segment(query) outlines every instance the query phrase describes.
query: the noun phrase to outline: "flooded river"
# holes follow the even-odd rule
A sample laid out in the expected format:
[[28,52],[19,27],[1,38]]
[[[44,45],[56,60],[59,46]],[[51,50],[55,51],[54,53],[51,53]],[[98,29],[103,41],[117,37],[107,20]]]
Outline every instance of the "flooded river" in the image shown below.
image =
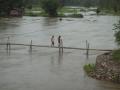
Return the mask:
[[[89,56],[87,59],[85,55],[86,51],[78,50],[72,50],[64,49],[64,50],[63,54],[59,53],[58,49],[48,48],[33,47],[33,50],[31,54],[29,51],[29,47],[23,46],[11,46],[11,51],[9,52],[6,51],[6,46],[0,45],[0,90],[120,90],[120,85],[104,81],[101,81],[93,79],[87,76],[83,69],[83,65],[90,63],[95,63],[96,56],[101,54],[105,52],[95,51],[90,51]],[[10,38],[10,42],[13,43],[19,43],[30,44],[31,39],[33,42],[33,44],[40,45],[50,45],[50,39],[53,34],[55,37],[55,44],[57,47],[57,38],[60,34],[62,37],[64,46],[74,47],[78,47],[82,48],[86,47],[86,41],[87,39],[90,44],[90,48],[105,49],[116,49],[117,47],[115,41],[113,28],[113,24],[116,23],[119,17],[115,16],[85,16],[85,17],[81,19],[73,18],[63,18],[62,22],[58,18],[36,17],[11,18],[6,18],[0,19],[0,43],[6,43],[8,39],[9,36]]]

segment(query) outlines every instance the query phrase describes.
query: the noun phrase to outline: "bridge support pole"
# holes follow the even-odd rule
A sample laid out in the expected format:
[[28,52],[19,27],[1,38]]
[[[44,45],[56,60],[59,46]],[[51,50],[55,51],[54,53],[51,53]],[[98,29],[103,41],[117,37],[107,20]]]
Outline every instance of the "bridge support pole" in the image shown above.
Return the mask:
[[86,55],[88,59],[89,53],[89,51],[90,45],[86,39]]
[[32,51],[32,41],[31,39],[30,45],[30,49],[29,49],[31,53]]
[[89,44],[88,42],[87,48],[87,52],[86,53],[88,57],[89,54]]
[[10,53],[11,47],[10,42],[10,38],[9,36],[7,42],[6,47],[7,53],[11,54]]
[[9,49],[9,36],[7,42],[6,47],[7,52]]

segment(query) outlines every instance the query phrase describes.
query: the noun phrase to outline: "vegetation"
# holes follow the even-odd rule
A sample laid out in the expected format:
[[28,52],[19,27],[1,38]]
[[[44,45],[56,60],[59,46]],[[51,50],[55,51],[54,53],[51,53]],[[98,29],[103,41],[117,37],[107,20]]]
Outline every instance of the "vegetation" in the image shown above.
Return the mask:
[[[116,41],[118,44],[119,46],[120,44],[120,19],[117,24],[114,24],[114,29],[112,29],[116,31],[115,32]],[[120,62],[120,49],[119,49],[115,51],[113,53],[113,59]]]
[[105,8],[111,10],[115,10],[113,11],[118,12],[120,9],[120,0],[99,0],[99,5],[101,8]]
[[[59,11],[60,7],[65,6],[74,6],[89,7],[97,7],[99,8],[98,12],[102,9],[103,11],[108,12],[115,14],[119,14],[120,12],[120,0],[0,0],[0,16],[4,16],[9,15],[9,14],[11,10],[11,9],[16,8],[21,8],[25,7],[30,10],[32,10],[32,8],[37,7],[42,8],[45,12],[46,13],[50,16],[57,16],[58,14],[58,9]],[[33,13],[28,13],[31,14],[35,14]],[[41,14],[40,12],[39,14]]]
[[[80,13],[80,8],[64,7],[60,9],[59,8],[57,12],[58,12],[57,18],[58,17],[70,17],[79,18],[83,18],[83,15],[78,13],[79,11]],[[25,15],[28,16],[42,16],[46,17],[49,16],[48,13],[46,13],[42,8],[36,7],[34,7],[31,9],[26,8],[25,11]],[[67,12],[68,15],[66,15]]]
[[88,75],[93,72],[95,71],[95,64],[86,64],[88,65],[84,65],[84,69]]
[[96,6],[98,2],[98,0],[63,0],[64,5],[67,6],[86,6],[84,7]]
[[57,11],[61,6],[60,2],[58,1],[60,0],[41,0],[41,8],[50,16],[57,16],[58,15]]
[[0,0],[0,16],[8,16],[11,10],[15,8],[23,8],[25,6],[26,0]]
[[118,61],[116,62],[120,62],[120,49],[118,50],[113,51],[112,57],[113,55],[113,60]]
[[117,24],[114,24],[114,29],[112,30],[115,30],[115,35],[117,43],[120,44],[120,19]]

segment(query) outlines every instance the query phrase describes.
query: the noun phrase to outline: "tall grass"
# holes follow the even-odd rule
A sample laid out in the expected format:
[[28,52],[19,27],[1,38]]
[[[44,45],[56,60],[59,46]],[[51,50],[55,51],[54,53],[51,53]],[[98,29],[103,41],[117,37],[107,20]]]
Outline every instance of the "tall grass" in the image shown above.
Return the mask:
[[88,65],[84,65],[84,70],[85,70],[87,74],[91,74],[90,73],[95,71],[95,64],[86,64]]

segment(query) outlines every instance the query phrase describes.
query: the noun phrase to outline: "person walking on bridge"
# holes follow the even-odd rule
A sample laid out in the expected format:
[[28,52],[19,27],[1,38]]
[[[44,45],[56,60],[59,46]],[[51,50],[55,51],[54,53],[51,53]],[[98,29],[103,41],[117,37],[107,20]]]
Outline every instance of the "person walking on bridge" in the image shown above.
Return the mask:
[[54,45],[54,34],[51,38],[51,47],[55,46]]
[[61,36],[58,36],[58,47],[62,46],[60,45],[61,43]]
[[61,36],[58,36],[58,43],[59,51],[61,51],[61,48],[63,53],[63,42]]

